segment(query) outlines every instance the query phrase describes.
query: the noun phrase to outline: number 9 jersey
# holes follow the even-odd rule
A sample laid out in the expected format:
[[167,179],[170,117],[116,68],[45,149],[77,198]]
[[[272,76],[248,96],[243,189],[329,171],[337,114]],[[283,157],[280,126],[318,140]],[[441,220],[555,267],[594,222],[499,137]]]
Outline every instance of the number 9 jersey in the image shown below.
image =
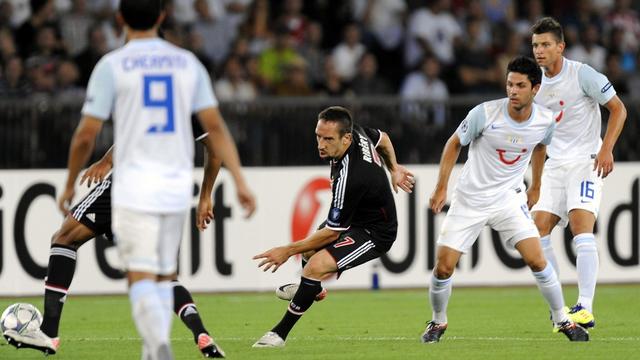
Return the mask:
[[114,164],[112,198],[112,205],[146,212],[159,213],[184,211],[188,208],[191,200],[194,144],[192,135],[191,114],[207,108],[217,107],[218,103],[213,93],[209,76],[203,66],[191,52],[177,47],[159,38],[131,40],[123,47],[107,54],[98,62],[91,75],[82,114],[106,121],[112,114],[114,123]]

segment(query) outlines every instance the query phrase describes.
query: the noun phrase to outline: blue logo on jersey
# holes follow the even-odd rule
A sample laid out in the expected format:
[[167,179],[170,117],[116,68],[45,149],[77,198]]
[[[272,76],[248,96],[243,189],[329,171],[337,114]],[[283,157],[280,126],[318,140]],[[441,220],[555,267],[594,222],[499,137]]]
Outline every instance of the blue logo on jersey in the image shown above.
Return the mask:
[[335,221],[337,221],[340,215],[340,210],[337,208],[332,208],[330,212],[330,220]]
[[601,89],[601,93],[604,93],[608,91],[612,86],[613,85],[609,82]]

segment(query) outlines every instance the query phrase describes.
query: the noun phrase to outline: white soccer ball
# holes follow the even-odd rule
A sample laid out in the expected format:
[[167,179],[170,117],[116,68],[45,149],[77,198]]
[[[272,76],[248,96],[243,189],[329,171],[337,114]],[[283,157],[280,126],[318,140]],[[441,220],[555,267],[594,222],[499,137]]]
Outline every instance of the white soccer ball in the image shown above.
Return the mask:
[[19,333],[22,333],[26,331],[31,331],[39,328],[42,322],[42,316],[39,310],[33,305],[26,303],[15,303],[5,309],[0,318],[0,329],[3,334],[7,330],[14,330]]

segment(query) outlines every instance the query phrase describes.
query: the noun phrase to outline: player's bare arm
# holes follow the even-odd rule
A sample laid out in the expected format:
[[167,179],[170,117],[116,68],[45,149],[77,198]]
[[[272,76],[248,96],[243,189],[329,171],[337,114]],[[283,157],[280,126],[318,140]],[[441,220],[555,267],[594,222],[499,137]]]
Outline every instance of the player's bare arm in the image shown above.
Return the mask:
[[298,254],[304,253],[313,250],[318,250],[338,239],[340,232],[325,227],[312,233],[306,238],[304,240],[298,241],[286,246],[276,247],[253,257],[254,260],[262,259],[258,266],[258,267],[262,267],[265,272],[271,269],[273,273],[292,256]]
[[546,145],[542,144],[537,144],[533,150],[531,159],[532,173],[532,180],[531,184],[527,190],[527,204],[530,210],[538,201],[540,196],[541,179],[543,171],[544,163],[546,156]]
[[395,153],[394,148],[389,136],[385,132],[381,132],[381,137],[378,145],[376,149],[383,158],[392,176],[392,184],[394,192],[398,193],[398,187],[407,193],[411,193],[415,183],[414,175],[407,169],[403,166],[398,164]]
[[434,213],[439,213],[445,205],[449,179],[453,168],[459,156],[460,152],[462,146],[458,135],[455,132],[447,141],[444,147],[440,162],[438,180],[435,188],[429,200],[429,205]]
[[111,170],[113,166],[112,155],[114,146],[112,145],[102,158],[94,163],[85,171],[80,180],[80,186],[86,181],[89,188],[94,182],[96,184],[101,183]]
[[[208,224],[213,220],[214,216],[213,212],[212,189],[222,164],[222,161],[205,147],[204,152],[204,172],[201,185],[201,190],[197,209],[196,224],[197,228],[201,231],[207,228]],[[208,136],[204,138],[203,142],[210,141]]]
[[88,161],[93,151],[95,144],[95,139],[97,135],[101,130],[104,121],[94,117],[85,115],[81,120],[73,135],[71,142],[68,160],[68,174],[64,192],[60,197],[58,201],[59,209],[66,215],[75,194],[75,183],[82,168]]
[[613,148],[623,128],[627,115],[626,108],[618,96],[616,95],[604,105],[609,111],[610,115],[609,116],[607,128],[603,141],[602,147],[596,157],[594,164],[594,170],[597,172],[598,176],[605,177],[613,171],[614,164],[613,153]]
[[240,161],[236,147],[218,109],[214,107],[201,110],[197,114],[198,118],[204,130],[209,133],[209,140],[205,144],[209,152],[213,153],[220,159],[232,176],[236,186],[238,200],[246,212],[245,216],[250,216],[256,208],[255,198],[246,183],[242,174]]

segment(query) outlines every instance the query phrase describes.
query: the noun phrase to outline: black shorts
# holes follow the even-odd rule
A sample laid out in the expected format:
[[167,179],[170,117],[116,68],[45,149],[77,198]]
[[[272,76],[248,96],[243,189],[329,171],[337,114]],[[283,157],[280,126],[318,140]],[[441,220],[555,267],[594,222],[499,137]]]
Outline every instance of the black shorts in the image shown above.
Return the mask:
[[382,246],[376,240],[370,231],[362,228],[352,228],[342,233],[338,239],[324,248],[326,249],[336,262],[338,269],[338,277],[344,271],[360,265],[377,258],[388,251],[388,246]]
[[110,193],[112,181],[110,175],[100,183],[75,206],[72,209],[70,213],[74,219],[86,226],[94,232],[96,236],[104,234],[109,240],[113,241],[113,235],[111,229],[111,202]]

